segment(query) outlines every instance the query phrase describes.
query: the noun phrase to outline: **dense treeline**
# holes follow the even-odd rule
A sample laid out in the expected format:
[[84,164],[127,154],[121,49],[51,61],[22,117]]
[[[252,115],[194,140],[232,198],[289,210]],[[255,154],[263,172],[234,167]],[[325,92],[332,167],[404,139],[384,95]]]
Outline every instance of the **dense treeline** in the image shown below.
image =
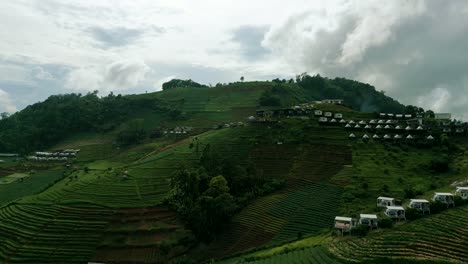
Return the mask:
[[179,217],[185,222],[186,226],[192,230],[199,241],[206,242],[211,241],[214,237],[230,219],[236,211],[247,205],[249,201],[257,197],[265,195],[284,187],[285,183],[284,179],[268,179],[257,177],[254,164],[247,159],[240,160],[236,157],[224,156],[219,153],[209,145],[206,145],[198,162],[195,166],[188,168],[183,168],[175,172],[172,177],[171,182],[172,190],[171,195],[168,199],[168,203],[177,211]]
[[260,106],[281,106],[281,97],[288,93],[287,88],[294,83],[303,88],[305,92],[306,98],[298,98],[304,102],[313,100],[332,99],[343,99],[346,105],[355,110],[365,112],[380,112],[403,113],[406,107],[394,99],[387,96],[382,92],[377,91],[374,87],[368,84],[342,78],[330,79],[319,75],[311,76],[304,73],[295,77],[297,79],[283,80],[277,79],[273,80],[274,85],[272,89],[264,92],[259,100]]
[[31,151],[43,149],[48,147],[71,134],[79,132],[88,132],[92,131],[101,132],[109,131],[119,126],[121,122],[127,119],[129,114],[135,109],[165,109],[164,103],[153,98],[148,98],[140,97],[131,99],[125,96],[110,94],[105,97],[99,98],[96,91],[85,95],[79,94],[71,94],[51,96],[43,102],[29,106],[23,110],[0,120],[0,152],[15,152],[25,154]]
[[189,80],[173,79],[167,82],[162,85],[162,89],[165,90],[175,88],[185,87],[200,88],[204,88],[208,87],[208,86],[200,84],[192,80]]

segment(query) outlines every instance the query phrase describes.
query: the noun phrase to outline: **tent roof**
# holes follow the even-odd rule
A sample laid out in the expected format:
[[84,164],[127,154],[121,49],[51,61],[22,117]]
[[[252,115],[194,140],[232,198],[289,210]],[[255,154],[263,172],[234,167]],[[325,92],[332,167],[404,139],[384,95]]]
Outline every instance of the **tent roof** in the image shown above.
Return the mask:
[[453,196],[453,194],[451,193],[445,193],[439,192],[441,193],[436,192],[435,195],[440,196]]
[[352,220],[352,218],[350,217],[346,217],[336,216],[335,219],[335,221],[346,221],[351,222]]
[[429,201],[424,199],[410,199],[410,202],[421,203],[429,203]]
[[401,206],[387,206],[387,209],[392,210],[406,210]]
[[377,215],[373,214],[360,214],[360,218],[375,219],[377,219]]
[[394,200],[394,198],[388,197],[379,197],[376,199],[385,200]]

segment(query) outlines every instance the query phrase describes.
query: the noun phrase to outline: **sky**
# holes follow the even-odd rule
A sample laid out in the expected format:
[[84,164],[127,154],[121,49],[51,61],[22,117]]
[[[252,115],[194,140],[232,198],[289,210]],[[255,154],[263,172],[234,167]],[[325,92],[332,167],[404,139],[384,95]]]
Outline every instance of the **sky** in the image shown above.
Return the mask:
[[0,112],[14,112],[54,94],[81,93],[97,90],[102,97],[111,92],[125,94],[159,91],[163,83],[173,78],[190,79],[206,84],[237,81],[242,75],[247,80],[270,80],[276,78],[292,78],[299,73],[319,74],[330,78],[344,77],[368,83],[405,104],[414,104],[440,112],[451,112],[457,118],[468,119],[468,0],[410,0],[375,1],[371,0],[330,0],[326,1],[298,0],[198,0],[11,0],[0,2]]

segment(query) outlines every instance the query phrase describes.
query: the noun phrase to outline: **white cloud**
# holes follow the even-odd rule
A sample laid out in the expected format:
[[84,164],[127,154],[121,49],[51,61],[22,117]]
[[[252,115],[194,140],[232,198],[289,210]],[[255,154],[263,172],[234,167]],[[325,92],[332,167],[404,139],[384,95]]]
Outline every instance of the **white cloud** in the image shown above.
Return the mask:
[[37,79],[42,80],[53,80],[55,79],[53,75],[49,72],[45,70],[41,67],[40,66],[36,66],[33,70],[34,77]]
[[441,87],[437,87],[430,91],[430,93],[418,97],[417,100],[418,105],[419,105],[426,108],[431,109],[436,112],[443,112],[447,111],[447,105],[450,103],[451,99],[451,95],[448,89]]
[[145,79],[146,74],[151,70],[143,61],[118,61],[105,65],[94,65],[78,68],[71,71],[68,76],[65,83],[66,87],[80,91],[89,91],[98,90],[106,92],[113,91],[124,91],[133,88]]
[[13,113],[17,111],[17,109],[12,100],[7,92],[1,89],[0,90],[0,112],[4,112]]

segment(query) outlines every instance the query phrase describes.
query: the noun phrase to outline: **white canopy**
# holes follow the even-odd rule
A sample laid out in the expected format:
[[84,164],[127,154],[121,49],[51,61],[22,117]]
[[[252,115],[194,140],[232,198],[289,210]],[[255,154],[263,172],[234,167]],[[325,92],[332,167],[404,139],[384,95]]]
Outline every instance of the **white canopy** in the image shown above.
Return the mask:
[[336,119],[331,119],[330,122],[334,123],[335,121],[336,123]]
[[337,216],[335,217],[335,221],[342,221],[351,222],[352,220],[353,219],[349,217],[345,217]]
[[387,209],[390,210],[404,210],[402,211],[406,210],[401,206],[387,206]]
[[436,192],[435,195],[438,196],[455,196],[451,193],[440,193]]
[[424,199],[410,199],[410,202],[413,203],[429,203],[429,201]]
[[363,218],[366,219],[377,219],[377,215],[371,214],[360,214],[360,218],[363,219]]

